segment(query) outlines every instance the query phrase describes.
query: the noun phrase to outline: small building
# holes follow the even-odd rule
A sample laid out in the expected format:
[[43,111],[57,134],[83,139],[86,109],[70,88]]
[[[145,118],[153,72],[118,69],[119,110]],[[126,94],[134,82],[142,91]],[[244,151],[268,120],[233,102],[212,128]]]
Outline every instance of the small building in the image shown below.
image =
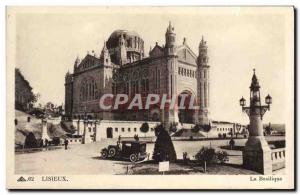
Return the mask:
[[[144,122],[142,121],[125,121],[107,120],[103,120],[96,122],[92,120],[72,120],[72,124],[75,128],[78,136],[85,135],[83,139],[85,143],[91,143],[89,142],[100,141],[101,139],[120,138],[118,137],[127,138],[132,138],[136,135],[139,137],[144,137],[151,138],[155,137],[155,127],[161,123],[157,122],[147,122],[149,126],[149,130],[146,132],[142,132],[140,128]],[[75,137],[78,138],[80,137]]]
[[225,121],[212,121],[212,124],[211,131],[209,132],[209,136],[212,137],[230,137],[231,135],[235,136],[237,134],[246,134],[245,126],[238,123],[229,122]]

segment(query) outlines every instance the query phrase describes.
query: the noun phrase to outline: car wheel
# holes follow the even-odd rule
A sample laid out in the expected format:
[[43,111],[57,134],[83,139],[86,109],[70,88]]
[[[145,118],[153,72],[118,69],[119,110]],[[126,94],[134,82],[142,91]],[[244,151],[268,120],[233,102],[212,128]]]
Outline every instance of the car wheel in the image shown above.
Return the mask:
[[117,153],[116,148],[110,148],[108,152],[109,156],[111,157],[115,157],[116,155],[116,151]]
[[109,151],[105,150],[101,152],[101,156],[104,160],[105,159],[108,157],[108,152]]
[[131,154],[130,156],[130,160],[131,162],[135,162],[139,159],[138,158],[137,154]]

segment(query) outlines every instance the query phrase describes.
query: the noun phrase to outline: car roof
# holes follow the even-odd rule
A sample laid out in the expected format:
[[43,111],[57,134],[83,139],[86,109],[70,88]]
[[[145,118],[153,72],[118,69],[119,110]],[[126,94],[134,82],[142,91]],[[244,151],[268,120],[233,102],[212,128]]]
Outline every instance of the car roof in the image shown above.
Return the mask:
[[121,143],[132,143],[141,144],[145,144],[146,142],[137,141],[127,140],[123,140],[125,141],[121,141]]

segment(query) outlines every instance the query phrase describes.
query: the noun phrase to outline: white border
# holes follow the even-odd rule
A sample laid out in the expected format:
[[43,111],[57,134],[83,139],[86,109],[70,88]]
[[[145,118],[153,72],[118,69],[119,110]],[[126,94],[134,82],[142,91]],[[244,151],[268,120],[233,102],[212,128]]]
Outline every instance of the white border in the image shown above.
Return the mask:
[[[5,0],[0,2],[0,16],[1,28],[0,32],[1,38],[0,40],[2,44],[0,46],[0,58],[2,63],[0,63],[0,93],[2,94],[0,97],[0,107],[2,108],[0,112],[0,120],[1,130],[0,143],[2,143],[1,152],[1,164],[3,172],[4,173],[6,169],[5,160],[6,146],[5,148],[6,128],[6,69],[5,64],[6,66],[5,39],[5,34],[6,30],[5,25],[5,6],[8,5],[174,5],[216,5],[220,6],[225,5],[227,6],[240,5],[295,5],[299,10],[300,1],[294,0],[287,1],[273,0],[266,1],[260,0],[246,0],[242,1],[234,0],[229,1],[221,0],[212,1],[208,0],[201,1],[201,4],[197,1],[189,0],[182,1],[176,0],[154,0],[147,2],[143,2],[136,0],[108,0],[104,1],[86,0],[61,1],[61,0],[44,1],[30,0],[25,1],[17,0]],[[5,189],[5,179],[3,179],[1,183],[1,192],[8,193]],[[299,24],[299,18],[297,21],[297,27]],[[299,91],[299,84],[296,90]],[[297,73],[299,75],[299,67]],[[298,56],[299,49],[298,51],[296,55]],[[299,132],[298,134],[297,140],[299,137]],[[4,174],[1,175],[4,176]]]

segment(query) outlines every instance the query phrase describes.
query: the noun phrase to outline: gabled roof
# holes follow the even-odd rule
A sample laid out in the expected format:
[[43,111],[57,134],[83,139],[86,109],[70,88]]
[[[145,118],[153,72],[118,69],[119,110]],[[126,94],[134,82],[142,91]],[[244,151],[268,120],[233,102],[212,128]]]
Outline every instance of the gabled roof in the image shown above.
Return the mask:
[[184,44],[185,45],[180,45],[177,49],[178,60],[189,64],[195,65],[197,64],[196,61],[197,63],[197,58],[196,54],[192,51],[188,45]]
[[155,56],[159,56],[163,55],[163,48],[157,44],[156,44],[154,48],[149,52],[149,54],[152,58],[152,55],[154,57]]
[[188,50],[195,59],[197,59],[197,56],[193,51],[187,44],[183,44],[183,45],[178,46],[178,50],[184,49],[184,48],[188,49]]

